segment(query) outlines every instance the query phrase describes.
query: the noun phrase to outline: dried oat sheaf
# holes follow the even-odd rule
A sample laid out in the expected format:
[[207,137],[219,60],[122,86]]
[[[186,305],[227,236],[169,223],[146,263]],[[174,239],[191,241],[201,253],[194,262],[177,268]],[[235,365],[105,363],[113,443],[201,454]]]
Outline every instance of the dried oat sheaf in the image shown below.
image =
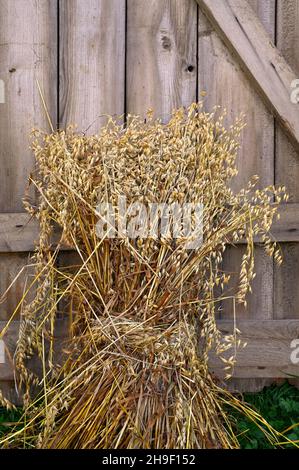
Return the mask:
[[[232,335],[223,336],[217,327],[215,316],[223,299],[244,303],[254,277],[254,237],[262,239],[266,252],[280,263],[281,257],[269,234],[279,203],[286,199],[285,188],[257,189],[258,178],[254,177],[243,190],[235,194],[230,188],[230,181],[237,173],[235,161],[239,145],[238,138],[243,125],[241,120],[227,130],[223,125],[223,116],[203,112],[200,104],[192,104],[189,109],[175,110],[168,124],[163,124],[149,112],[146,122],[139,117],[128,116],[126,127],[111,118],[97,136],[81,135],[71,128],[48,134],[36,132],[33,147],[38,167],[31,180],[39,195],[37,204],[25,200],[27,211],[40,222],[41,232],[34,259],[36,266],[36,297],[22,312],[23,322],[15,358],[19,386],[25,393],[27,418],[26,439],[38,447],[53,448],[181,448],[234,447],[238,446],[222,404],[230,400],[237,406],[235,397],[230,399],[209,370],[209,353],[212,349],[223,358],[228,378],[235,364],[235,351],[240,342],[237,329]],[[139,201],[145,203],[199,202],[203,204],[203,244],[195,250],[187,249],[183,241],[168,238],[114,239],[97,237],[96,226],[99,216],[96,209],[99,202],[111,202],[116,208],[119,195],[126,196],[128,203]],[[222,270],[223,255],[228,244],[236,243],[242,239],[246,248],[241,264],[238,287],[232,292],[229,275]],[[59,364],[55,355],[56,331],[60,311],[68,321],[67,338]],[[41,373],[33,373],[27,363],[31,356],[39,357]],[[31,398],[32,384],[41,388],[39,402]],[[77,254],[61,255],[61,247],[70,247]],[[19,431],[3,442],[10,443],[23,433]],[[61,235],[56,246],[52,235],[60,231]],[[269,438],[274,438],[275,432],[269,428]]]

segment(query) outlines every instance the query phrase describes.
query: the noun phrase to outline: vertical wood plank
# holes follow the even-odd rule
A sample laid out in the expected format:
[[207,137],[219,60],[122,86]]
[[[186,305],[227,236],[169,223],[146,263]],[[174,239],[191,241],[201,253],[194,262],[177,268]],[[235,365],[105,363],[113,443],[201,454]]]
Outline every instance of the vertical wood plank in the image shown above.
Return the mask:
[[[0,212],[4,213],[15,212],[23,212],[23,205],[22,201],[30,172],[34,165],[34,158],[29,148],[30,142],[30,133],[33,127],[49,131],[49,126],[36,81],[39,82],[54,126],[56,126],[57,114],[57,2],[52,0],[0,0],[0,78],[3,82],[5,89],[5,102],[0,104]],[[21,269],[28,264],[28,254],[0,254],[0,297],[7,289],[10,284]],[[8,320],[22,296],[26,282],[25,270],[18,279],[9,293],[0,304],[0,320]],[[4,395],[11,396],[13,384],[8,382],[0,385]]]
[[[284,261],[282,267],[275,267],[274,314],[276,318],[299,318],[299,310],[298,306],[299,296],[298,290],[299,278],[299,244],[290,243],[282,244],[282,250]],[[286,60],[296,73],[299,79],[299,50],[298,46],[299,34],[299,2],[296,0],[280,0],[277,4],[277,45]],[[285,136],[282,130],[277,125],[276,132],[276,143],[275,176],[276,184],[281,184],[286,185],[290,198],[291,202],[299,202],[299,153],[295,151],[291,144]],[[290,106],[299,106],[295,104],[290,102]],[[290,94],[292,89],[290,83]]]
[[[89,134],[96,133],[106,121],[105,115],[122,115],[125,111],[125,58],[126,24],[126,0],[59,0],[59,118],[60,126],[77,125],[77,130]],[[72,262],[75,257],[70,254],[66,257],[61,254],[59,262],[64,265]]]
[[[206,110],[211,111],[216,104],[226,109],[227,115],[225,121],[229,125],[244,112],[247,124],[241,136],[241,147],[237,159],[238,175],[232,182],[233,189],[238,190],[245,185],[252,176],[256,174],[260,176],[259,186],[263,187],[274,183],[274,120],[265,107],[235,60],[213,29],[203,14],[199,10],[198,42],[199,40],[198,61],[199,92],[203,91],[207,94],[204,100]],[[260,247],[256,247],[256,262],[255,267],[256,277],[253,283],[253,292],[248,299],[248,305],[246,310],[240,305],[236,305],[236,314],[245,319],[271,319],[273,314],[273,262],[264,253]],[[258,15],[273,41],[275,30],[275,0],[267,0],[262,2],[255,0],[248,0]],[[224,258],[223,269],[232,275],[231,288],[238,282],[238,274],[244,247],[228,247]],[[270,382],[262,379],[253,380],[241,379],[229,381],[228,387],[242,391],[246,390],[251,391],[258,390]],[[228,301],[223,303],[220,315],[224,318],[230,318],[233,314],[233,301]]]
[[[126,30],[126,0],[59,0],[59,65],[60,69],[59,90],[59,118],[60,126],[77,125],[77,130],[89,134],[96,134],[107,119],[105,115],[123,115],[125,111],[125,52]],[[75,252],[59,255],[59,265],[64,267],[74,265],[78,262]],[[62,311],[67,311],[67,305],[63,301],[60,306]]]
[[259,18],[267,32],[273,41],[275,34],[275,30],[276,0],[247,0]]
[[[286,243],[281,246],[284,260],[282,267],[275,267],[274,274],[274,317],[279,319],[288,318],[299,318],[299,310],[298,306],[299,298],[298,288],[299,280],[299,244],[291,243]],[[293,69],[299,79],[299,52],[298,48],[299,32],[299,3],[295,0],[280,0],[277,4],[277,46],[282,53],[285,59]],[[293,147],[284,134],[279,125],[276,125],[275,177],[276,183],[286,185],[290,198],[291,202],[299,202],[299,154]],[[289,381],[299,388],[299,379],[293,379]],[[290,102],[290,106],[296,106],[296,105]]]
[[155,111],[155,115],[166,121],[174,108],[182,106],[187,106],[197,99],[196,95],[197,67],[196,60],[197,40],[196,36],[197,20],[197,6],[194,0],[152,0],[146,3],[142,0],[128,0],[127,19],[127,82],[126,99],[128,112],[143,115],[150,107]]
[[[22,298],[26,288],[33,279],[33,270],[27,267],[30,262],[29,258],[30,254],[26,253],[18,254],[9,253],[11,254],[0,254],[0,321],[4,321],[9,319]],[[3,297],[3,295],[11,284],[13,284],[8,294]],[[27,300],[32,297],[32,291],[30,296],[29,294]],[[32,278],[29,278],[30,274]]]
[[[274,159],[274,129],[273,118],[263,104],[234,58],[228,50],[201,11],[200,10],[198,31],[199,41],[198,64],[199,90],[207,93],[204,102],[207,110],[212,110],[215,105],[219,105],[227,111],[226,124],[232,124],[237,117],[244,113],[247,125],[241,136],[241,147],[237,161],[239,173],[232,183],[233,188],[237,190],[244,187],[250,177],[256,174],[260,175],[260,188],[273,183],[274,177],[273,163]],[[275,10],[272,6],[276,3],[272,0],[260,2],[250,0],[251,5],[257,8],[257,11],[274,40]]]
[[[252,320],[254,319],[265,320],[273,318],[273,263],[261,246],[255,246],[255,270],[256,276],[252,283],[252,292],[247,295],[247,308],[239,304],[235,304],[235,311],[237,316],[243,319]],[[223,269],[226,273],[230,274],[231,278],[227,295],[232,296],[234,293],[239,282],[239,275],[242,256],[245,252],[245,248],[241,246],[232,247],[228,245],[224,258]],[[233,318],[233,313],[234,304],[232,299],[227,299],[222,305],[221,318]]]
[[59,120],[62,126],[76,124],[81,132],[89,128],[88,133],[95,133],[105,121],[105,117],[98,117],[103,114],[118,115],[124,114],[125,86],[125,29],[126,23],[125,0],[60,0],[60,74],[59,99],[60,107]]
[[57,47],[57,6],[55,1],[49,0],[0,0],[0,78],[5,84],[5,103],[0,105],[0,163],[1,167],[0,176],[0,212],[23,212],[22,200],[29,173],[33,166],[33,156],[29,149],[30,139],[29,135],[32,128],[40,128],[49,130],[45,112],[39,95],[36,79],[39,81],[52,118],[55,126],[56,119],[57,63],[56,59]]
[[[238,175],[232,182],[233,189],[238,190],[246,185],[251,176],[256,174],[260,176],[259,186],[263,187],[274,183],[274,120],[265,107],[235,60],[202,13],[199,11],[199,26],[198,30],[199,42],[198,60],[199,64],[199,91],[203,90],[207,93],[204,99],[205,109],[211,111],[216,104],[226,109],[227,115],[225,120],[230,126],[241,113],[245,113],[245,120],[247,124],[241,136],[241,147],[237,159]],[[253,294],[248,298],[248,307],[246,311],[241,307],[237,306],[237,313],[243,317],[264,319],[272,317],[273,303],[273,263],[258,246],[256,252],[256,277]],[[251,5],[256,11],[270,35],[274,40],[275,16],[275,1],[269,0],[262,2],[250,0]],[[230,272],[237,282],[237,272],[244,249],[240,247],[229,247],[224,262],[224,270]],[[232,301],[230,304],[226,303],[224,315],[228,317],[232,315]]]

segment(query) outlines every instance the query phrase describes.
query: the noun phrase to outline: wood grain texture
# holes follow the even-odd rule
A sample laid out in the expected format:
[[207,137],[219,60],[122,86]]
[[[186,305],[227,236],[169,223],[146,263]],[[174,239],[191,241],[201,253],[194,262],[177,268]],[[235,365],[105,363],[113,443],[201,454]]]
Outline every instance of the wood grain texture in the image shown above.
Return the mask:
[[[295,338],[299,338],[299,321],[295,320],[291,321],[287,320],[276,320],[274,321],[241,321],[236,324],[241,331],[240,339],[241,338],[248,343],[246,349],[240,349],[237,354],[237,358],[238,362],[234,372],[234,378],[245,379],[252,378],[256,379],[285,377],[289,374],[296,374],[298,371],[298,364],[292,364],[290,356],[292,349],[290,345],[291,341]],[[19,322],[15,321],[11,325],[7,333],[4,337],[5,349],[5,363],[0,365],[0,380],[7,381],[13,380],[14,375],[12,358],[15,349],[19,326]],[[222,378],[224,374],[222,361],[212,353],[210,355],[210,362],[211,368],[218,377]],[[56,337],[61,339],[61,345],[67,333],[65,320],[61,320],[56,330]],[[232,332],[232,323],[229,321],[219,321],[219,326],[221,331],[226,334]],[[5,326],[7,322],[0,322],[0,332]],[[58,348],[56,354],[61,354],[60,348]],[[227,356],[232,355],[228,351]],[[254,383],[258,386],[258,380]]]
[[[283,377],[287,378],[289,374],[298,374],[298,364],[292,363],[291,358],[292,349],[291,344],[292,340],[299,337],[299,320],[258,320],[256,321],[237,321],[237,326],[241,333],[240,338],[247,343],[246,347],[237,351],[237,364],[235,368],[233,376],[237,378],[272,378]],[[223,363],[219,358],[212,354],[211,355],[210,363],[213,370],[220,376],[224,376]],[[231,321],[220,321],[218,324],[220,329],[224,334],[231,333],[233,329]],[[232,353],[228,351],[225,356],[229,357]]]
[[[299,34],[299,4],[297,0],[280,0],[277,4],[277,46],[290,66],[293,68],[297,78],[299,78],[299,50],[298,46]],[[298,153],[293,147],[284,134],[280,126],[277,126],[276,145],[276,160],[275,165],[276,179],[277,183],[286,184],[290,196],[290,200],[294,202],[299,202],[299,187],[298,183],[299,171],[299,157]],[[289,107],[297,109],[298,105],[289,102]]]
[[196,0],[200,7],[205,13],[225,42],[230,51],[234,53],[246,74],[255,88],[259,92],[260,96],[282,125],[284,130],[299,150],[299,108],[290,106],[290,93],[292,81],[297,78],[294,71],[290,67],[276,48],[248,2],[241,0],[228,0],[224,2],[216,2],[212,0]]
[[6,213],[4,214],[0,214],[0,252],[4,253],[7,252],[20,252],[33,251],[35,247],[35,243],[38,239],[39,233],[39,229],[38,225],[35,221],[31,221],[27,213]]
[[[298,306],[299,296],[298,290],[299,278],[299,245],[292,243],[287,243],[282,246],[282,251],[284,262],[281,267],[275,267],[274,278],[275,283],[274,296],[274,314],[275,318],[299,318],[299,310]],[[298,46],[299,30],[299,4],[297,0],[280,0],[277,4],[277,46],[291,67],[299,78],[299,50]],[[295,203],[299,203],[299,154],[288,140],[280,126],[277,125],[276,133],[275,172],[276,183],[286,185],[291,201]],[[297,109],[299,106],[290,102],[289,107]],[[294,203],[287,206],[294,206]]]
[[[0,253],[13,253],[33,251],[35,248],[39,238],[39,225],[37,221],[32,219],[25,213],[5,213],[0,215]],[[51,241],[53,249],[56,248],[61,236],[61,232],[58,228],[54,227],[54,233]],[[63,251],[69,251],[71,247],[63,246]]]
[[[241,114],[245,114],[246,126],[241,135],[240,148],[236,162],[239,173],[231,183],[232,188],[236,191],[245,186],[253,175],[258,174],[260,178],[259,187],[263,187],[274,183],[274,120],[245,74],[236,58],[222,41],[220,37],[201,9],[199,9],[198,42],[198,74],[199,92],[204,95],[204,106],[207,111],[212,111],[215,106],[220,106],[226,110],[225,125],[231,125]],[[272,319],[273,307],[273,261],[266,256],[262,248],[256,246],[256,262],[255,267],[256,277],[253,283],[253,293],[248,298],[248,305],[246,311],[241,305],[236,305],[236,315],[243,319]],[[231,296],[238,281],[241,259],[245,248],[239,247],[228,247],[224,258],[223,269],[233,276],[227,294]],[[250,0],[249,3],[261,20],[270,37],[274,40],[275,16],[275,2],[271,0],[261,2],[254,0]],[[233,314],[233,302],[229,299],[222,304],[219,314],[220,318],[231,318]],[[239,383],[231,382],[230,386],[242,389],[259,389],[262,383],[257,380],[253,382],[242,383],[243,378]],[[276,228],[273,227],[273,235],[276,236]],[[283,229],[279,226],[279,232]]]
[[[274,120],[268,111],[241,68],[238,62],[228,49],[200,9],[198,34],[199,42],[198,59],[199,63],[198,68],[199,90],[205,92],[204,106],[207,111],[212,111],[215,106],[220,106],[226,110],[225,125],[230,125],[244,112],[247,125],[241,135],[241,145],[236,162],[239,172],[230,185],[236,191],[245,186],[250,178],[257,173],[260,177],[259,186],[263,187],[274,183]],[[256,277],[253,287],[254,294],[249,297],[247,311],[237,304],[236,314],[246,318],[271,318],[273,307],[273,263],[271,259],[266,257],[262,249],[256,248]],[[233,295],[234,287],[238,281],[238,274],[244,249],[240,247],[229,247],[224,259],[223,269],[232,274],[232,278],[230,295]],[[275,12],[273,0],[263,2],[249,1],[260,17],[272,38],[274,38]],[[226,301],[223,306],[222,317],[227,317],[232,315],[233,310],[232,301]]]
[[[14,380],[14,364],[13,357],[16,349],[20,326],[20,321],[13,321],[9,326],[8,331],[0,338],[4,341],[5,359],[4,363],[0,363],[0,381],[8,382]],[[55,360],[59,362],[63,356],[63,350],[65,347],[68,336],[68,322],[67,318],[61,318],[56,321],[54,335],[55,342],[54,349]],[[33,358],[29,359],[28,366],[37,373],[42,373],[40,364],[34,356]],[[0,320],[0,336],[2,330],[6,327],[7,323]]]
[[243,378],[236,378],[223,382],[226,388],[233,393],[256,393],[271,385],[274,383],[280,383],[280,379],[277,380],[273,378],[253,378],[249,379]]
[[7,398],[10,402],[15,404],[17,406],[22,406],[23,403],[21,395],[16,391],[16,389],[14,381],[10,380],[11,381],[2,381],[1,379],[1,390],[3,394],[3,396]]
[[[13,357],[16,347],[19,332],[19,328],[20,324],[18,321],[13,321],[7,332],[2,339],[4,343],[5,355],[5,359],[4,363],[0,363],[0,380],[6,381],[10,381],[14,380],[14,372]],[[0,321],[0,335],[7,322]]]
[[[6,213],[0,215],[0,253],[21,252],[33,251],[39,236],[39,228],[37,222],[33,220],[25,213]],[[299,242],[299,203],[289,203],[281,206],[280,211],[280,219],[274,221],[270,235],[273,240],[280,242]],[[57,246],[60,236],[59,230],[54,230],[54,235],[52,240],[53,244],[53,248]],[[61,251],[69,251],[70,247],[63,246]],[[260,238],[256,237],[254,242],[258,243],[262,241]],[[245,243],[241,240],[239,244]]]
[[60,85],[59,89],[60,103],[59,121],[62,127],[71,124],[76,124],[79,130],[95,134],[106,120],[103,114],[120,115],[124,113],[125,73],[125,0],[60,0]]
[[22,211],[22,201],[29,174],[34,165],[32,153],[29,149],[30,140],[29,136],[32,128],[39,128],[49,130],[45,112],[40,98],[36,81],[38,79],[55,126],[56,120],[57,62],[56,52],[57,48],[57,6],[55,1],[49,0],[0,0],[0,79],[4,81],[5,87],[5,103],[0,105],[0,163],[1,167],[0,178],[0,212]]
[[275,266],[275,271],[274,310],[274,318],[299,318],[299,268],[298,270],[299,262],[299,247],[298,243],[288,243],[281,245],[281,249],[283,258],[283,264],[280,266]]
[[[199,91],[203,91],[207,94],[204,99],[205,109],[211,112],[216,105],[226,110],[227,115],[225,121],[226,125],[230,125],[243,113],[245,117],[246,126],[241,135],[241,146],[237,161],[237,166],[239,173],[232,183],[232,187],[237,190],[247,184],[249,178],[256,174],[260,177],[259,187],[263,187],[273,183],[274,177],[274,125],[272,116],[268,112],[242,70],[238,62],[233,56],[200,10],[198,34],[199,38],[198,69]],[[268,0],[259,5],[259,12],[274,39],[275,14],[269,6],[273,0]]]
[[161,118],[165,122],[169,117],[173,109],[182,106],[187,106],[196,100],[196,81],[197,69],[196,56],[197,40],[196,36],[197,20],[197,6],[194,0],[152,0],[145,5],[144,0],[128,0],[127,21],[127,112],[144,115],[150,107],[155,111],[155,115]]
[[234,302],[233,297],[236,294],[239,283],[240,268],[242,260],[242,256],[245,252],[244,246],[229,246],[225,253],[223,265],[223,270],[232,277],[224,294],[228,298],[222,302],[220,318],[233,318],[234,312],[238,318],[247,319],[268,319],[272,318],[273,312],[273,278],[272,261],[261,246],[255,246],[255,267],[254,271],[256,276],[252,283],[252,293],[248,293],[247,298],[247,306],[246,308],[241,304]]
[[[2,217],[0,225],[0,244],[5,249],[20,251],[24,242],[23,237],[19,230],[23,220],[23,214],[16,217],[14,230],[10,232],[11,236],[5,233],[9,222],[9,214],[24,211],[22,200],[27,184],[29,173],[34,168],[34,160],[33,155],[29,148],[30,142],[30,133],[33,128],[39,128],[48,132],[50,128],[38,89],[37,79],[40,85],[53,125],[56,126],[57,116],[56,108],[57,102],[57,2],[50,0],[0,0],[0,79],[5,83],[5,103],[0,105],[0,213],[5,213]],[[28,253],[12,254],[6,255],[0,254],[0,297],[6,290],[15,277],[24,267],[28,261]],[[24,270],[9,293],[0,304],[0,320],[9,318],[22,296],[26,282],[26,274]],[[8,391],[10,382],[5,382],[5,387]],[[33,239],[31,234],[31,245],[27,247],[31,250]]]
[[280,220],[274,222],[272,231],[274,239],[281,242],[294,242],[298,241],[299,227],[299,203],[288,203],[286,204],[282,204],[279,209],[280,216]]
[[[10,318],[23,296],[25,290],[33,280],[33,269],[28,267],[30,263],[30,253],[18,253],[2,254],[1,252],[0,257],[0,320],[6,320]],[[27,296],[27,302],[33,297],[33,291]],[[5,296],[4,294],[11,285],[10,291]]]

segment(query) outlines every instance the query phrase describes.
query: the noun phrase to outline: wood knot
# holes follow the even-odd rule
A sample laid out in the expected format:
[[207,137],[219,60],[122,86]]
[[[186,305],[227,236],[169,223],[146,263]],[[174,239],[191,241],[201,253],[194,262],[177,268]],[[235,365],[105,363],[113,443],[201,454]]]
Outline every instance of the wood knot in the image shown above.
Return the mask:
[[186,71],[191,73],[192,72],[194,71],[194,66],[193,65],[189,65],[186,67]]
[[162,45],[163,49],[170,51],[172,46],[170,38],[166,36],[162,36]]

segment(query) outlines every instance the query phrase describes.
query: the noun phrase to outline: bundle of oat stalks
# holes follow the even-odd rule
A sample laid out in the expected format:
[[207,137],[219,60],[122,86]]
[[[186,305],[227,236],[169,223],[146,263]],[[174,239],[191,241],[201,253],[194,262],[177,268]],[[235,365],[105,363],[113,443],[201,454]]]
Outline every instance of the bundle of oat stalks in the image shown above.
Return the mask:
[[[16,445],[19,441],[26,445],[47,448],[230,448],[238,445],[225,410],[228,403],[245,411],[263,427],[263,419],[221,388],[209,371],[209,353],[212,348],[220,356],[231,348],[232,352],[224,360],[228,376],[234,364],[234,351],[239,342],[237,332],[224,338],[217,328],[215,317],[223,299],[244,303],[254,275],[253,238],[262,237],[267,254],[281,260],[268,234],[279,203],[284,196],[284,188],[255,190],[256,178],[236,195],[229,188],[230,179],[237,174],[235,163],[241,122],[226,131],[221,118],[202,112],[199,105],[193,105],[187,110],[176,110],[167,126],[154,119],[150,113],[146,122],[130,115],[125,127],[110,119],[99,135],[85,136],[70,129],[49,134],[38,133],[33,146],[38,168],[31,180],[39,195],[37,206],[26,201],[28,212],[39,221],[42,230],[34,258],[36,277],[31,287],[37,290],[31,303],[22,302],[22,324],[15,359],[18,387],[24,394],[26,425],[3,440],[1,445]],[[198,220],[192,212],[189,232],[177,224],[179,235],[175,239],[169,232],[146,232],[143,227],[148,223],[132,212],[133,203],[141,203],[146,207],[156,204],[199,204],[202,208],[201,234],[195,230]],[[223,254],[228,243],[235,243],[245,239],[246,249],[240,268],[238,289],[233,293],[229,290],[229,276],[222,271]],[[119,198],[126,201],[126,223],[115,229],[109,210],[120,216]],[[57,332],[63,317],[67,319],[67,329],[59,361],[56,354]],[[77,253],[62,257],[61,248],[71,248]],[[30,367],[31,356],[39,357],[40,367]],[[274,431],[269,425],[265,431],[272,440],[278,439]],[[53,232],[62,233],[58,244],[54,245]],[[161,212],[157,211],[154,226],[159,228]],[[99,209],[104,203],[111,204],[105,214]],[[194,245],[194,232],[201,241]],[[173,215],[172,225],[178,222]]]

